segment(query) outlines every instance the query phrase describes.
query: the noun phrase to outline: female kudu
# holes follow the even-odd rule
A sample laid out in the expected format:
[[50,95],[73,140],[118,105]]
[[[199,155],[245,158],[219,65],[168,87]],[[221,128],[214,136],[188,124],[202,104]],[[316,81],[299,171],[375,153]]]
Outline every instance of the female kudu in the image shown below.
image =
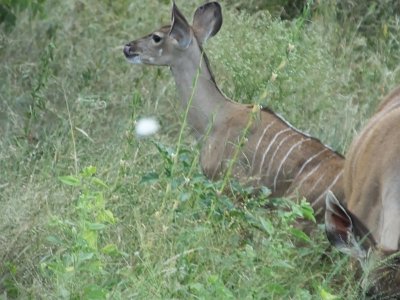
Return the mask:
[[[332,195],[328,195],[326,202],[325,222],[327,235],[331,243],[342,251],[358,259],[366,272],[366,279],[363,284],[363,288],[367,288],[369,294],[379,299],[400,299],[400,254],[399,250],[400,232],[400,86],[387,96],[381,103],[376,113],[353,142],[347,155],[344,170],[344,187],[346,208]],[[382,265],[377,267],[373,265],[383,259],[387,261]]]
[[[257,107],[236,103],[226,98],[217,86],[206,55],[203,50],[203,44],[220,30],[222,23],[221,6],[216,2],[211,2],[199,7],[195,12],[191,27],[174,2],[172,9],[172,24],[163,27],[144,37],[129,43],[124,47],[124,54],[129,61],[135,64],[169,66],[173,74],[183,107],[188,110],[188,124],[202,143],[201,156],[201,167],[207,178],[216,179],[227,171],[236,150],[240,148],[240,153],[233,165],[232,174],[241,181],[258,188],[262,185],[270,188],[273,196],[284,196],[305,197],[313,205],[315,210],[320,211],[324,209],[324,196],[330,188],[339,198],[343,197],[341,184],[343,157],[325,146],[318,140],[298,131],[269,109],[261,109]],[[241,143],[244,133],[246,137]]]

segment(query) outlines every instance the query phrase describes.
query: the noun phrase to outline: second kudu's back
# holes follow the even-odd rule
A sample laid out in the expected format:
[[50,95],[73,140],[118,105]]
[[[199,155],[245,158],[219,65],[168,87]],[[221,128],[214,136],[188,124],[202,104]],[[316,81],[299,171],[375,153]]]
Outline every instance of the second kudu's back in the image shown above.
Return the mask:
[[[324,196],[328,189],[333,190],[337,197],[342,198],[341,180],[343,163],[343,157],[325,146],[318,140],[298,131],[273,112],[267,109],[236,103],[226,98],[218,88],[203,49],[203,44],[218,32],[222,24],[221,6],[216,2],[210,2],[198,8],[194,14],[192,26],[190,25],[174,3],[172,10],[172,19],[171,23],[140,39],[131,42],[124,46],[124,54],[129,61],[135,64],[162,65],[170,67],[178,90],[183,108],[188,110],[188,123],[202,145],[201,154],[201,164],[203,171],[209,178],[216,179],[225,173],[233,157],[237,158],[233,165],[232,174],[242,182],[257,187],[263,185],[270,188],[273,196],[283,196],[306,197],[318,211],[324,208]],[[234,155],[239,148],[239,155]]]

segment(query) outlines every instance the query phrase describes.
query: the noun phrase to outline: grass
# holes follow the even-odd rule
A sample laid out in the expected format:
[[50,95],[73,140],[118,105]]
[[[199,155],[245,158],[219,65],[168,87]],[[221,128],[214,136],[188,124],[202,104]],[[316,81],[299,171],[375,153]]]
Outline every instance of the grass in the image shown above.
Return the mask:
[[[169,1],[121,2],[69,1],[44,1],[42,13],[32,15],[28,9],[18,13],[15,27],[0,32],[0,55],[2,63],[0,77],[0,299],[162,299],[166,298],[241,299],[356,299],[357,278],[346,257],[330,250],[321,229],[311,239],[293,227],[294,218],[309,214],[308,205],[290,203],[284,199],[269,199],[267,190],[257,198],[250,195],[251,191],[230,181],[231,197],[218,193],[225,182],[209,182],[199,171],[198,148],[185,127],[182,142],[177,145],[184,110],[178,105],[172,78],[166,68],[145,68],[129,65],[122,55],[122,45],[170,21]],[[287,22],[274,19],[265,12],[250,14],[230,10],[224,5],[224,24],[220,33],[208,43],[206,49],[221,89],[230,97],[242,103],[262,103],[270,106],[299,128],[312,134],[341,152],[345,152],[354,135],[371,115],[379,99],[399,81],[398,53],[398,24],[393,20],[383,21],[388,29],[377,40],[377,45],[371,46],[362,34],[336,21],[334,3],[321,5],[309,23],[300,18]],[[138,139],[134,134],[134,121],[143,116],[156,116],[162,125],[160,133],[149,139]],[[180,5],[187,16],[192,14],[198,2],[187,1]],[[271,212],[260,207],[268,201],[278,208]]]

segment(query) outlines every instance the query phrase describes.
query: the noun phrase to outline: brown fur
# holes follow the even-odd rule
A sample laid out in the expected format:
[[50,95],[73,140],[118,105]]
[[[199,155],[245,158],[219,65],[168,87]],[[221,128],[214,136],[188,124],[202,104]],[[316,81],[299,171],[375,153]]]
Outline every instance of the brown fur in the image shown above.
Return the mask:
[[[261,110],[253,125],[250,129],[245,143],[241,148],[240,155],[232,173],[244,183],[257,187],[263,185],[269,187],[274,197],[291,197],[295,198],[304,197],[311,203],[316,211],[320,212],[324,210],[324,195],[330,188],[339,199],[343,198],[342,184],[340,174],[343,168],[344,159],[341,155],[328,148],[318,140],[302,133],[291,127],[279,117],[269,110]],[[236,113],[219,126],[214,126],[202,149],[201,163],[204,173],[211,178],[218,178],[224,175],[227,163],[238,146],[238,142],[244,131],[251,115],[251,108],[246,106],[239,106]],[[318,153],[322,154],[305,164],[307,160]],[[273,123],[262,139],[265,128]],[[338,175],[339,179],[335,183],[333,182]],[[261,163],[266,152],[263,165]],[[256,152],[257,144],[261,141]],[[318,182],[322,175],[322,181]],[[278,136],[279,132],[283,133]]]
[[[378,111],[371,119],[353,142],[348,151],[344,174],[344,185],[346,198],[347,208],[361,220],[369,228],[378,244],[381,239],[380,234],[380,226],[383,221],[390,221],[381,219],[382,210],[385,208],[385,196],[384,192],[388,184],[393,185],[400,185],[400,89],[396,89],[390,96],[384,99],[379,107]],[[400,203],[400,193],[397,198],[392,199]]]
[[[356,253],[354,249],[359,246],[348,243],[343,245],[343,241],[350,240],[352,236],[364,238],[366,230],[369,234],[367,238],[369,243],[364,244],[357,253],[365,253],[361,255],[353,255],[364,264],[374,265],[380,261],[388,259],[386,263],[375,269],[368,276],[367,286],[370,294],[377,298],[394,299],[400,296],[400,266],[399,262],[400,220],[400,86],[382,100],[376,112],[352,143],[347,154],[344,172],[344,184],[345,200],[347,208],[341,207],[339,203],[332,205],[327,204],[327,210],[326,221],[328,237],[333,243],[349,252]],[[387,259],[394,254],[397,258]],[[347,215],[352,217],[346,217],[345,210],[349,210]],[[372,250],[370,256],[365,254]],[[341,221],[346,219],[351,221]]]

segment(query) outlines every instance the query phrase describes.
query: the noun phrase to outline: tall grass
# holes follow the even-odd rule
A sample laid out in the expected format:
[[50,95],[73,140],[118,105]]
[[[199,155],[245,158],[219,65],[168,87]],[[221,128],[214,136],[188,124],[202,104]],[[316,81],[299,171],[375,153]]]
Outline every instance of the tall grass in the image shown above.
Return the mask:
[[[28,10],[17,12],[15,26],[0,33],[0,55],[2,63],[0,77],[0,298],[87,299],[156,299],[160,298],[245,299],[249,298],[286,299],[329,299],[334,296],[344,299],[356,298],[355,275],[346,258],[327,249],[328,245],[320,229],[311,239],[292,226],[296,217],[309,215],[308,207],[303,202],[291,203],[284,199],[268,199],[268,190],[254,198],[251,191],[230,180],[230,197],[219,192],[226,182],[211,182],[202,176],[198,162],[198,148],[185,128],[182,143],[176,147],[184,110],[179,105],[171,76],[166,68],[145,68],[129,65],[121,54],[123,44],[169,22],[171,6],[165,1],[44,1],[41,15],[32,16]],[[334,1],[321,4],[311,20],[300,18],[287,22],[274,19],[266,11],[250,14],[245,11],[237,12],[224,5],[224,24],[220,33],[208,43],[206,49],[220,86],[228,96],[242,103],[262,103],[270,106],[299,128],[312,134],[341,152],[345,151],[355,133],[371,114],[380,97],[399,81],[398,54],[383,47],[399,44],[396,35],[383,35],[378,48],[366,43],[362,33],[343,26],[336,19]],[[162,124],[160,133],[151,139],[139,139],[134,134],[135,119],[155,115]],[[194,1],[178,3],[189,18],[199,3]],[[266,202],[276,207],[272,212],[262,208]],[[392,21],[390,29],[399,25]]]

